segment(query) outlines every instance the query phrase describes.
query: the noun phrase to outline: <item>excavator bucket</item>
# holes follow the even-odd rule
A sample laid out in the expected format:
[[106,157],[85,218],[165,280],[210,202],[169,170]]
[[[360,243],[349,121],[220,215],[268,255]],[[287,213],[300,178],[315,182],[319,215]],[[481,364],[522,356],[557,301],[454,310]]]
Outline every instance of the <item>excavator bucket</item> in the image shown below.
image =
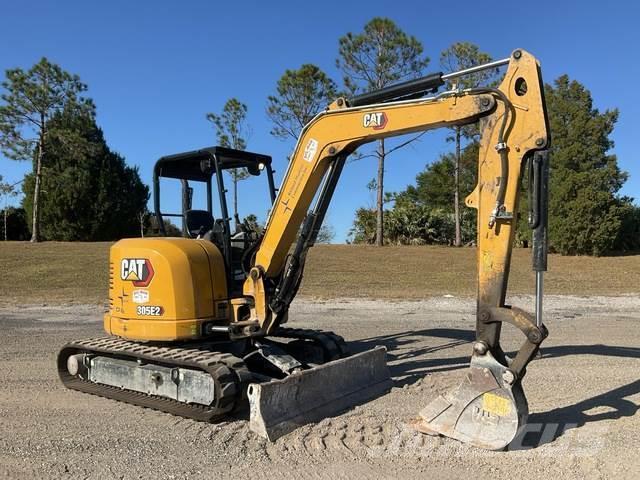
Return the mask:
[[513,379],[511,372],[488,352],[482,356],[473,354],[469,370],[461,384],[453,391],[436,399],[421,411],[418,418],[413,422],[413,427],[423,433],[433,435],[444,435],[480,448],[491,450],[503,450],[516,437],[521,427],[525,425],[528,415],[528,405],[520,382],[510,383]]
[[250,404],[250,429],[268,440],[273,441],[301,426],[336,414],[348,408],[379,396],[391,388],[392,382],[386,362],[386,347],[378,346],[370,350],[341,359],[329,362],[320,366],[294,374],[284,379],[261,383],[250,384],[248,388],[248,396]]

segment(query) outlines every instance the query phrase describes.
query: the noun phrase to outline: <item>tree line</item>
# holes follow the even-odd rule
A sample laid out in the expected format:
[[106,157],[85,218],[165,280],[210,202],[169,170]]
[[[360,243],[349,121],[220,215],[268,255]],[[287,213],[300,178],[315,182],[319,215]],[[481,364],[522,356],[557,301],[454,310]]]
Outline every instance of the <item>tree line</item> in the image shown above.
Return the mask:
[[[593,99],[588,89],[578,81],[563,75],[544,86],[552,140],[551,146],[550,215],[549,233],[551,250],[563,254],[603,255],[611,252],[640,250],[640,209],[631,198],[618,194],[629,175],[619,169],[616,156],[610,153],[614,145],[611,136],[618,117],[618,109],[601,112],[593,106]],[[391,148],[381,139],[374,151],[355,154],[355,159],[374,157],[377,161],[377,175],[366,185],[375,195],[374,205],[357,209],[349,238],[352,243],[385,244],[443,244],[459,246],[474,243],[476,236],[476,209],[462,208],[462,200],[475,188],[480,134],[477,124],[453,128],[448,138],[454,145],[453,151],[427,164],[417,176],[414,184],[399,192],[386,192],[384,188],[385,163],[390,154],[419,139],[421,134],[399,140]],[[342,89],[314,64],[305,64],[297,70],[287,70],[277,83],[277,95],[269,96],[267,112],[275,126],[271,134],[286,139],[296,139],[299,131],[321,108],[340,95],[347,96],[382,88],[396,82],[424,75],[430,62],[420,41],[402,30],[387,18],[374,18],[358,33],[348,33],[339,39],[336,66],[343,76]],[[448,73],[493,61],[492,57],[470,42],[456,42],[440,53],[439,62],[442,72]],[[447,84],[449,89],[495,86],[499,83],[499,69],[491,69],[463,77]],[[524,177],[518,217],[519,228],[518,243],[526,247],[531,240],[527,222],[527,179]]]
[[[591,93],[579,82],[563,74],[551,84],[545,84],[544,88],[552,140],[551,147],[551,160],[549,220],[549,238],[551,251],[567,255],[603,255],[615,252],[640,251],[640,207],[634,204],[633,199],[618,193],[629,176],[619,168],[616,156],[610,152],[614,145],[610,137],[618,117],[618,110],[600,111],[594,107]],[[476,181],[479,141],[473,134],[466,133],[462,136],[468,139],[459,156],[454,152],[443,154],[416,176],[415,183],[400,192],[388,193],[386,197],[391,207],[387,209],[387,242],[394,244],[441,244],[454,245],[456,241],[455,209],[459,201],[453,193],[459,189],[462,198],[471,193],[475,187]],[[373,243],[375,235],[372,208],[359,208],[349,235],[354,243]],[[523,178],[519,206],[517,242],[524,247],[530,243],[530,231],[527,224],[528,212],[528,180]],[[465,208],[461,212],[460,219],[462,244],[474,244],[476,234],[476,209]]]
[[[150,190],[142,182],[136,167],[127,166],[123,157],[109,148],[97,123],[94,102],[86,95],[87,87],[78,76],[64,71],[61,67],[43,58],[28,71],[19,68],[7,70],[2,86],[0,113],[0,150],[9,159],[33,162],[33,169],[21,183],[23,194],[22,209],[13,209],[10,215],[6,202],[3,210],[5,239],[23,239],[28,235],[33,243],[42,240],[85,241],[108,240],[139,234],[139,216],[146,208]],[[5,184],[3,191],[14,195],[15,189]]]
[[[618,167],[617,157],[610,152],[614,145],[611,136],[618,117],[618,109],[601,112],[593,106],[593,99],[588,89],[578,81],[563,75],[544,86],[551,134],[551,160],[549,226],[550,250],[567,255],[601,255],[617,252],[640,250],[640,209],[631,198],[618,193],[629,176]],[[476,236],[476,209],[461,208],[461,200],[475,188],[479,142],[478,124],[463,127],[454,127],[448,139],[455,144],[454,150],[427,164],[417,176],[414,184],[399,192],[385,192],[383,184],[385,152],[383,142],[378,149],[378,175],[367,186],[376,193],[375,207],[361,207],[356,212],[349,239],[354,243],[384,244],[442,244],[453,245],[474,244]],[[349,34],[340,40],[341,54],[360,67],[358,79],[368,81],[367,89],[387,85],[372,83],[373,75],[362,75],[363,67],[374,58],[372,72],[393,71],[385,62],[397,61],[414,66],[408,76],[421,76],[428,63],[421,44],[401,31],[389,20],[373,18],[359,35]],[[440,54],[440,67],[445,73],[492,61],[492,57],[469,42],[456,42]],[[458,80],[459,84],[447,84],[448,88],[470,88],[482,85],[495,86],[498,82],[498,70],[487,70]],[[524,177],[518,216],[519,231],[517,240],[522,247],[529,244],[527,193],[528,182]],[[354,71],[344,70],[346,87],[354,84]],[[400,147],[417,139],[420,135],[400,143]],[[404,57],[390,52],[404,52]]]
[[[86,95],[87,87],[80,79],[44,58],[29,70],[7,70],[0,108],[0,150],[10,159],[33,161],[33,171],[22,181],[23,209],[4,210],[4,223],[12,226],[16,238],[71,240],[104,240],[143,234],[146,229],[153,231],[146,209],[149,191],[141,181],[137,169],[127,166],[122,156],[110,150],[96,121],[94,104]],[[610,137],[618,117],[618,110],[599,111],[593,105],[591,94],[582,84],[564,75],[545,87],[552,141],[550,236],[552,250],[565,254],[599,254],[640,249],[640,210],[631,199],[618,194],[628,175],[619,169]],[[357,209],[349,238],[352,243],[386,244],[445,244],[459,246],[475,242],[476,210],[462,207],[461,201],[475,188],[479,137],[478,125],[452,128],[447,139],[453,146],[452,151],[428,163],[412,185],[399,192],[386,192],[383,183],[388,156],[421,138],[419,134],[391,142],[377,141],[375,147],[353,155],[351,160],[376,159],[377,174],[367,185],[375,197],[374,205]],[[272,123],[271,135],[294,145],[302,128],[335,99],[383,88],[393,83],[424,75],[431,62],[420,40],[402,30],[391,19],[375,17],[359,33],[347,33],[337,41],[336,67],[342,76],[340,85],[312,62],[285,71],[276,84],[274,93],[266,99],[266,114]],[[212,123],[219,145],[246,150],[252,131],[247,121],[248,106],[234,96],[226,102],[219,113],[207,113],[205,118]],[[492,61],[491,56],[470,42],[456,42],[439,54],[440,69],[445,73]],[[447,84],[449,89],[498,84],[498,69],[482,71]],[[526,245],[529,239],[526,226],[527,196],[525,178],[520,206],[518,243]],[[236,226],[241,223],[238,213],[238,185],[248,174],[240,169],[228,172],[232,181],[233,211]],[[0,193],[7,198],[16,188],[0,180]],[[324,227],[321,237],[326,242],[334,236],[331,227]],[[243,220],[259,228],[254,214]]]

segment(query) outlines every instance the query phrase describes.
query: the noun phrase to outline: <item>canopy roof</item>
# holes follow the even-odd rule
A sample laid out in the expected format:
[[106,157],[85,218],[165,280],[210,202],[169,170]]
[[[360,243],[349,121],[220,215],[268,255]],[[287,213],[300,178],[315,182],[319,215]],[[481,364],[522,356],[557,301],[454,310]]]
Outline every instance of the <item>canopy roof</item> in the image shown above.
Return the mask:
[[245,168],[253,175],[260,175],[259,164],[270,165],[272,160],[270,156],[256,153],[215,146],[162,157],[155,163],[154,172],[155,177],[165,177],[207,182],[216,170],[216,163],[221,170],[240,168]]

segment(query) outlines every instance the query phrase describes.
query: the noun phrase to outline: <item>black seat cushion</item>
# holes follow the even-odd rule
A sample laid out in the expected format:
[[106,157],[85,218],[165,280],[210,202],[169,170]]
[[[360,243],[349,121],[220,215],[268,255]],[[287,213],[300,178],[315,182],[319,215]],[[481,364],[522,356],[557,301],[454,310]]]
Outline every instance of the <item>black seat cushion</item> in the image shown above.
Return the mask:
[[191,237],[196,237],[212,230],[214,223],[214,218],[208,211],[202,210],[186,210],[185,215],[187,228]]

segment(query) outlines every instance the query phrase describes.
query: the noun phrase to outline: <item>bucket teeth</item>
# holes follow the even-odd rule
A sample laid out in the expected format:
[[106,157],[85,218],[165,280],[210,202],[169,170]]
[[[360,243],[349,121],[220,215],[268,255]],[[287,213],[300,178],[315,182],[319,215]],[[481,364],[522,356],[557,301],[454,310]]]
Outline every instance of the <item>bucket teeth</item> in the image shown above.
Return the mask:
[[378,346],[370,350],[348,357],[330,362],[311,369],[296,373],[282,380],[249,385],[248,394],[250,405],[250,429],[260,435],[272,441],[304,424],[318,421],[328,416],[335,415],[346,409],[381,395],[392,387],[392,382],[386,362],[386,347]]
[[520,429],[526,422],[528,414],[528,406],[520,382],[506,383],[513,378],[510,370],[498,362],[488,351],[483,355],[473,354],[470,367],[462,383],[454,390],[443,396],[438,397],[422,410],[412,425],[416,430],[423,433],[444,435],[480,448],[495,450],[504,449],[517,435]]

